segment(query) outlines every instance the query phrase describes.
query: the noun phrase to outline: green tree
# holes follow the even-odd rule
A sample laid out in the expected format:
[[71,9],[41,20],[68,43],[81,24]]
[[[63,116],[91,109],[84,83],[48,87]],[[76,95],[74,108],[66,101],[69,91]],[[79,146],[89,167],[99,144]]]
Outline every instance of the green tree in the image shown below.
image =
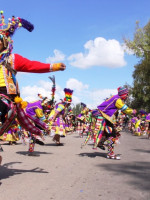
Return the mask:
[[73,107],[72,111],[73,109],[73,114],[76,115],[80,114],[81,112],[81,104],[79,104],[81,103],[77,104]]
[[133,99],[132,92],[132,88],[127,82],[124,86],[123,84],[123,87],[128,88],[129,92],[129,95],[125,103],[129,106],[129,107],[134,108],[133,104],[132,103]]
[[128,39],[124,39],[124,41],[127,47],[139,58],[140,58],[140,62],[136,65],[133,67],[135,68],[132,77],[133,75],[133,87],[129,89],[132,96],[131,105],[131,106],[137,109],[137,110],[144,109],[149,112],[150,108],[150,61],[150,20],[145,27],[141,28],[139,26],[139,22],[136,23],[136,28],[133,41],[132,41]]
[[145,59],[140,62],[142,63],[137,64],[133,73],[133,77],[134,81],[132,90],[132,94],[134,98],[132,104],[133,104],[139,109],[144,109],[148,111],[150,110],[150,77],[150,65],[147,65],[147,61]]
[[124,38],[124,41],[126,45],[137,57],[142,58],[146,58],[149,63],[150,59],[150,20],[145,27],[144,25],[144,28],[140,28],[139,26],[139,22],[137,20],[136,25],[136,27],[134,35],[134,38],[132,42],[130,39],[128,39]]

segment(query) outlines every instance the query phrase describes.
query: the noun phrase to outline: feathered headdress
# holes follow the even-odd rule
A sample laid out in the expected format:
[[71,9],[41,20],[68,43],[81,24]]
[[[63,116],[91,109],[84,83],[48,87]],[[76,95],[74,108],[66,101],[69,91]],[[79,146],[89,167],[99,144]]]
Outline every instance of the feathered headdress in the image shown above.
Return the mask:
[[28,21],[22,18],[13,16],[12,16],[11,20],[9,17],[8,22],[8,24],[5,24],[4,16],[3,13],[5,12],[1,11],[0,10],[1,17],[1,21],[2,23],[0,25],[0,33],[6,36],[7,37],[12,37],[15,32],[19,27],[23,27],[24,28],[30,32],[32,32],[34,28],[33,24],[32,24]]
[[85,105],[82,101],[81,104],[81,105],[83,108],[86,107],[86,103]]
[[143,115],[146,115],[148,113],[144,110],[140,110],[139,113]]
[[34,28],[33,24],[32,24],[28,21],[22,18],[17,17],[16,19],[13,15],[11,19],[8,19],[8,24],[5,23],[5,19],[3,13],[5,12],[1,11],[0,10],[1,17],[0,22],[1,20],[0,27],[0,40],[3,40],[5,49],[4,50],[4,51],[0,53],[0,61],[1,63],[4,59],[6,57],[10,55],[12,51],[13,47],[13,42],[11,38],[14,34],[17,29],[21,27],[22,27],[29,31],[30,32],[32,32]]
[[72,101],[72,96],[73,90],[69,89],[70,88],[66,88],[64,89],[65,95],[64,102],[71,103]]
[[53,83],[52,87],[52,91],[51,89],[52,92],[51,94],[52,100],[53,101],[54,101],[56,88],[55,81],[55,76],[53,74],[53,77],[48,77],[52,82]]

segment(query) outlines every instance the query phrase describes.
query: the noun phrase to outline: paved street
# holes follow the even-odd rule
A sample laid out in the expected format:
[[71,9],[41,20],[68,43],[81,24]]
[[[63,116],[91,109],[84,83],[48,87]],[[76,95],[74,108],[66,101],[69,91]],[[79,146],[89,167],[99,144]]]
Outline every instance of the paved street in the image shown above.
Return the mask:
[[2,165],[0,168],[0,200],[32,200],[52,200],[114,200],[150,200],[150,140],[148,140],[146,136],[139,137],[131,135],[131,133],[123,132],[122,133],[120,144],[116,145],[115,152],[121,155],[121,160],[112,160],[106,159],[106,150],[93,150],[90,143],[82,149],[80,147],[85,138],[81,138],[75,133],[68,135],[64,138],[61,138],[62,146],[57,146],[53,143],[52,138],[47,136],[45,142],[44,146],[35,145],[35,149],[36,157],[27,156],[28,144],[24,146],[19,142],[16,146],[11,146],[6,143],[2,144],[4,150],[1,154],[3,157]]

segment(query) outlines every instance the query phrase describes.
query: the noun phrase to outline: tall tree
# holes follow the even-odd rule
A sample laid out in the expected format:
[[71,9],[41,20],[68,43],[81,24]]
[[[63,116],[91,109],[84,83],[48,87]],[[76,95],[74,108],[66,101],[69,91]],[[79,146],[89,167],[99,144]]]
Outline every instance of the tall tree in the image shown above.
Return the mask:
[[134,34],[134,38],[133,41],[132,41],[128,39],[124,39],[124,41],[126,45],[129,49],[133,51],[134,55],[141,59],[139,63],[133,67],[135,68],[135,69],[132,76],[133,76],[134,81],[133,82],[133,86],[131,89],[132,96],[132,100],[131,104],[134,108],[139,109],[144,109],[149,112],[150,110],[150,63],[150,20],[145,27],[141,28],[139,26],[139,22],[136,23],[136,30]]
[[139,27],[139,23],[137,20],[136,25],[136,27],[134,35],[134,38],[132,42],[130,39],[128,39],[124,38],[124,41],[127,47],[131,50],[132,50],[135,55],[140,58],[146,58],[149,63],[150,61],[150,21],[142,28]]

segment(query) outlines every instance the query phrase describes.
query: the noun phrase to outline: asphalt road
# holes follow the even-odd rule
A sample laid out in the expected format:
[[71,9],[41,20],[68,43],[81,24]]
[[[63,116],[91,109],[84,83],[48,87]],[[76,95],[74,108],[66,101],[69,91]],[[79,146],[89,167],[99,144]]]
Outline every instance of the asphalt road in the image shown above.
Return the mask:
[[115,148],[115,152],[121,155],[121,160],[111,160],[106,158],[107,150],[104,151],[99,149],[93,150],[90,143],[82,149],[80,147],[85,138],[81,138],[75,133],[68,135],[64,138],[61,138],[62,146],[56,146],[53,142],[51,137],[46,137],[45,144],[44,146],[35,145],[35,152],[37,156],[33,157],[27,155],[28,145],[24,145],[18,142],[17,145],[11,146],[6,143],[1,144],[5,152],[0,153],[3,157],[2,166],[0,166],[0,200],[61,200],[140,200],[150,200],[150,139],[149,141],[145,135],[140,137],[131,135],[132,133],[122,132],[121,141]]

